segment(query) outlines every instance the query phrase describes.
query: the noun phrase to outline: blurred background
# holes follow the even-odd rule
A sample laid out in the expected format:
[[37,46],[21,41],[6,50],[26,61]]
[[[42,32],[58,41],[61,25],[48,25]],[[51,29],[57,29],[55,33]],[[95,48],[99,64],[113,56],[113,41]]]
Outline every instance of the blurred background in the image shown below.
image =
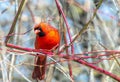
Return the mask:
[[[103,0],[102,4],[101,5],[98,3],[102,0],[58,0],[63,10],[68,22],[71,35],[73,39],[79,32],[87,23],[92,17],[95,12],[97,6],[99,5],[101,6],[100,7],[97,11],[97,13],[95,17],[88,26],[88,27],[85,32],[81,34],[81,36],[73,43],[75,52],[73,53],[78,54],[84,52],[96,50],[119,50],[120,48],[120,0]],[[0,62],[1,66],[0,77],[0,82],[37,82],[31,78],[32,72],[34,65],[34,57],[30,55],[27,52],[23,54],[14,52],[7,52],[6,47],[2,46],[2,44],[4,41],[6,36],[10,30],[12,24],[15,16],[18,10],[21,0],[0,0],[0,51],[1,49],[0,56]],[[30,48],[34,48],[35,33],[31,30],[34,26],[34,25],[42,21],[44,21],[59,29],[59,30],[61,34],[61,46],[65,43],[64,39],[64,35],[63,31],[66,30],[66,33],[65,33],[68,43],[70,42],[69,39],[67,32],[66,26],[61,14],[58,10],[56,6],[55,0],[27,0],[21,13],[17,21],[14,32],[14,35],[10,38],[9,43],[10,43],[21,46],[22,47]],[[97,72],[94,70],[81,64],[71,61],[72,68],[74,80],[74,82],[118,82],[113,79]],[[58,62],[60,63],[54,65],[54,73],[50,74],[54,77],[48,82],[70,82],[71,80],[69,73],[68,65],[67,61],[65,62]],[[119,70],[120,68],[114,59],[110,59],[112,60],[104,60],[96,64],[95,65],[111,72],[117,75],[120,75]],[[86,61],[90,62],[94,62],[98,60],[97,58],[92,58],[90,59],[86,59]],[[85,54],[87,56],[96,55],[98,54]],[[51,62],[51,58],[48,57],[48,63]],[[53,58],[56,62],[59,58]],[[47,67],[47,71],[48,71],[49,67],[48,65]],[[105,59],[108,56],[104,56]],[[48,72],[46,72],[46,77],[48,73]],[[118,57],[117,58],[119,61]]]

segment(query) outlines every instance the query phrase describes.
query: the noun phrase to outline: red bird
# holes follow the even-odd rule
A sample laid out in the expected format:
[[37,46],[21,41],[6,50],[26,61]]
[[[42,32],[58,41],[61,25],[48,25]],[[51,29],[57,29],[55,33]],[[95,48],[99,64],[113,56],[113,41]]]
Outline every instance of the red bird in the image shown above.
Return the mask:
[[[36,35],[35,45],[35,49],[43,49],[50,50],[59,44],[60,40],[60,36],[58,30],[52,26],[46,23],[42,22],[40,23],[34,27],[34,31]],[[42,80],[45,78],[46,62],[46,60],[47,56],[38,54],[36,54],[40,56],[36,58],[35,57],[35,62],[36,66],[34,66],[34,70],[32,76],[33,79],[37,79]]]

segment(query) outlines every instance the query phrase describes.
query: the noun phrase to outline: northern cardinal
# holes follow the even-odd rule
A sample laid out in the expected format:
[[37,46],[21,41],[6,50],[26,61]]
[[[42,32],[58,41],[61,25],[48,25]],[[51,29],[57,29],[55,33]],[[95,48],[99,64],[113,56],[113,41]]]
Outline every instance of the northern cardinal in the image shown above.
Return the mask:
[[[58,30],[52,26],[46,23],[42,22],[38,24],[34,27],[34,32],[36,35],[35,45],[35,49],[41,49],[50,50],[59,44],[60,40],[60,36]],[[35,62],[36,66],[34,66],[33,75],[32,73],[32,78],[35,79],[43,80],[45,77],[46,64],[46,60],[47,56],[39,54],[36,55],[40,55],[35,58]]]

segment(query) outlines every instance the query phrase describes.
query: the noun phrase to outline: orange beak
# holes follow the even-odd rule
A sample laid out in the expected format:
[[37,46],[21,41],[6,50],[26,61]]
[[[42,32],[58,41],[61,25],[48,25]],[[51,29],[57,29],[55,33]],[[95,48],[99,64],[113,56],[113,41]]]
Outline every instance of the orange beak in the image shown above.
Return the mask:
[[36,30],[34,31],[36,35],[37,34],[41,31],[39,30]]

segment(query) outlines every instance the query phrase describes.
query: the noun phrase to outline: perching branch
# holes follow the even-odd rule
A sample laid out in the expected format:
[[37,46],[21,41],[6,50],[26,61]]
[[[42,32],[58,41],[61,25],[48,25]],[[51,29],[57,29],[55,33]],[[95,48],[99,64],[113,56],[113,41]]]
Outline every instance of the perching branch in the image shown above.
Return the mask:
[[[68,59],[72,60],[81,64],[89,67],[99,72],[109,76],[114,79],[118,81],[120,81],[120,77],[118,77],[118,76],[111,73],[107,71],[92,64],[85,61],[86,60],[81,60],[83,59],[79,57],[74,55],[75,56],[70,56],[69,54],[69,56],[65,54],[59,54],[58,56],[62,58]],[[25,48],[11,44],[7,44],[8,47],[16,49],[25,51],[30,52],[36,52],[45,54],[50,55],[48,54],[52,55],[54,53],[50,52],[47,52],[43,50],[38,50],[29,48]],[[119,53],[120,55],[120,51],[116,50],[102,50],[101,52],[115,53]],[[85,52],[87,53],[91,53],[93,52]],[[94,52],[92,53],[96,52],[98,51],[92,51]],[[99,50],[98,53],[100,52]],[[36,56],[35,54],[34,56]]]

